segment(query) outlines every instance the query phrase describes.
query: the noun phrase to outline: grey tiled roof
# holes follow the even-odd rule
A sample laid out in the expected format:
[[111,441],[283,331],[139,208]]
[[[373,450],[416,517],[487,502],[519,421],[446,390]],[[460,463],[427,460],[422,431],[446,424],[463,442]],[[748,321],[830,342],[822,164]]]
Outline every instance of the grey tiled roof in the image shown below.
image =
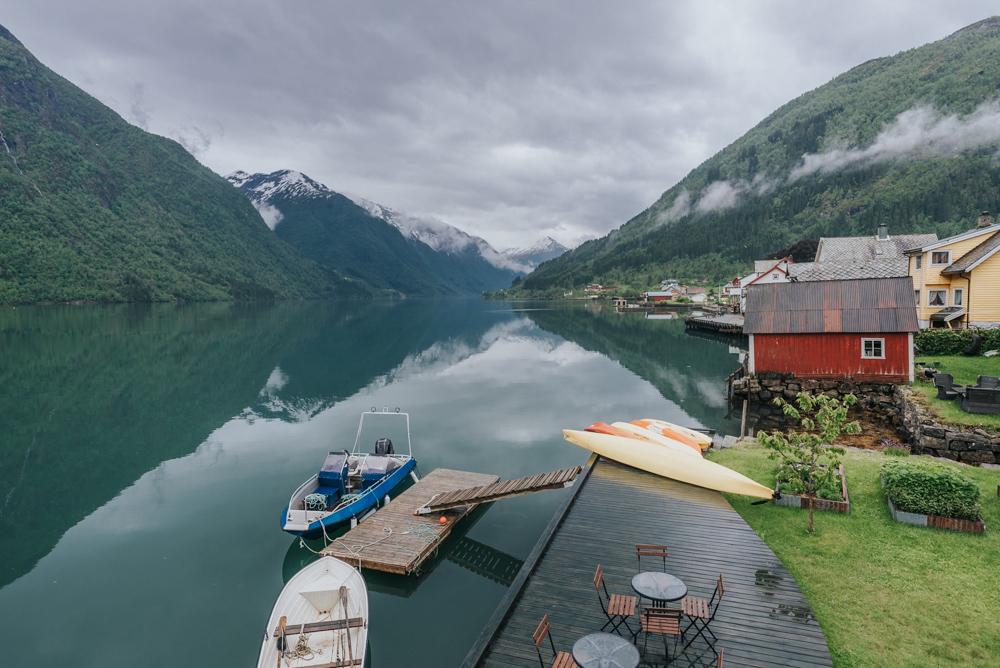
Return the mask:
[[874,235],[862,237],[841,237],[821,238],[818,252],[816,262],[839,262],[843,261],[856,262],[889,258],[902,257],[906,250],[936,242],[937,238],[936,234],[907,234],[903,235],[890,235],[887,240],[879,240]]
[[818,281],[902,277],[908,275],[908,262],[905,256],[893,258],[886,258],[876,261],[838,261],[797,263],[789,265],[789,275],[793,280],[802,281]]
[[972,265],[996,251],[1000,248],[1000,231],[992,235],[943,270],[941,274],[958,274],[964,272]]

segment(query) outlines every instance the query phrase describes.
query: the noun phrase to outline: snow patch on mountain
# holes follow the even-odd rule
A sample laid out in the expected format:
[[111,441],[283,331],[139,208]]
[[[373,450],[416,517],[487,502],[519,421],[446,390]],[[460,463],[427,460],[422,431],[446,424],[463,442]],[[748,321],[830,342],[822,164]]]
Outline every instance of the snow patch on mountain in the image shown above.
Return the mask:
[[426,244],[435,250],[449,254],[458,254],[466,252],[475,252],[487,262],[495,267],[523,274],[528,273],[531,267],[497,251],[486,240],[469,234],[445,222],[431,218],[419,217],[395,210],[378,203],[359,196],[346,195],[373,216],[385,221],[400,230],[403,234]]
[[237,171],[225,176],[235,187],[242,189],[254,203],[266,202],[278,196],[301,198],[326,197],[335,193],[324,185],[295,170],[282,170],[268,174],[249,174],[243,171]]
[[568,251],[568,248],[551,237],[547,236],[530,246],[526,248],[512,248],[504,250],[503,254],[514,261],[528,266],[533,269],[543,262],[553,259]]

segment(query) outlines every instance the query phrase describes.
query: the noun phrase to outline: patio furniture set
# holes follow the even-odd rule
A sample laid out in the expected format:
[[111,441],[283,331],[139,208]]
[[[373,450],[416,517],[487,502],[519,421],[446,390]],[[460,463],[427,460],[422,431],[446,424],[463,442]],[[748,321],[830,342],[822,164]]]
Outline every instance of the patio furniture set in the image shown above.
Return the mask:
[[[680,652],[684,653],[696,638],[701,637],[715,655],[715,668],[724,668],[724,650],[715,648],[716,637],[710,628],[725,592],[723,577],[719,575],[711,599],[688,596],[687,584],[667,572],[667,545],[637,544],[635,548],[639,571],[630,581],[635,595],[609,593],[601,564],[596,567],[593,582],[601,608],[607,620],[598,632],[588,634],[575,641],[571,652],[558,651],[552,638],[548,614],[544,615],[532,636],[541,668],[546,668],[542,647],[546,638],[553,657],[549,668],[637,668],[647,655],[649,635],[657,635],[663,638],[665,662],[670,663],[672,652],[676,659],[678,642],[686,641]],[[643,557],[661,560],[662,571],[642,571]],[[641,653],[636,643],[640,633],[643,637]],[[669,639],[673,639],[673,653],[669,647]],[[640,601],[648,601],[649,605],[640,605]],[[634,629],[630,621],[637,624]]]
[[978,375],[976,385],[964,386],[954,384],[953,375],[945,373],[935,373],[932,378],[937,389],[937,398],[944,400],[953,400],[960,399],[960,405],[963,410],[970,413],[985,414],[1000,414],[1000,377],[984,375]]

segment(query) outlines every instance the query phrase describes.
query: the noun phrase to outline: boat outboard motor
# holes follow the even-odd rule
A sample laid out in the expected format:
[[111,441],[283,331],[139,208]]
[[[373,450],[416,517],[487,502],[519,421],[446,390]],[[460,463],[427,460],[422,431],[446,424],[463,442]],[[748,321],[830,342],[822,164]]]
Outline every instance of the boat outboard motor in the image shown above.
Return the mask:
[[380,438],[376,440],[375,447],[375,455],[390,455],[394,454],[393,444],[390,438]]

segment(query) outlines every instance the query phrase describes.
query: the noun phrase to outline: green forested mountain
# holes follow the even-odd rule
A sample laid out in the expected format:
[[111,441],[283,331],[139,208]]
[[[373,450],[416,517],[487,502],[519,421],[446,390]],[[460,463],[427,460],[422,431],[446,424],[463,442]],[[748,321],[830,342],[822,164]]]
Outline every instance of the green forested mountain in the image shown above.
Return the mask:
[[[499,263],[509,262],[486,243],[443,223],[420,221],[365,200],[360,204],[297,171],[281,170],[266,174],[238,171],[227,177],[231,183],[242,190],[258,209],[278,236],[305,256],[331,269],[375,286],[413,296],[469,295],[510,285],[517,273]],[[489,254],[496,265],[488,261],[484,253]]]
[[642,212],[604,238],[587,242],[573,251],[544,264],[514,285],[520,290],[539,293],[552,292],[593,281],[645,287],[669,276],[691,280],[729,278],[756,258],[763,258],[802,239],[872,233],[879,223],[888,223],[891,232],[937,232],[945,235],[972,226],[980,209],[1000,210],[1000,102],[1000,18],[991,18],[970,26],[942,40],[891,56],[865,62],[826,84],[785,104],[739,139],[699,166]]
[[4,28],[0,27],[0,303],[85,300],[108,301],[202,300],[359,294],[363,289],[306,260],[272,234],[250,203],[222,178],[200,164],[176,142],[133,127],[104,105],[44,66]]

